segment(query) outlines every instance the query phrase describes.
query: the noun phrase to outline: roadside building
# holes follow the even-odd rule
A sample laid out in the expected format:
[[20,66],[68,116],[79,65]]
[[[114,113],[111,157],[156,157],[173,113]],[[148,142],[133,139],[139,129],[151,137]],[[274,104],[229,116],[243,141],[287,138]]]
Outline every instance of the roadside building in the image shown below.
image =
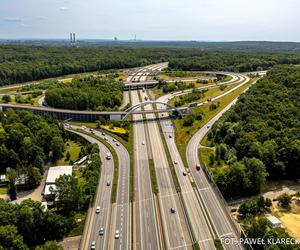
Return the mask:
[[48,201],[51,196],[51,189],[55,190],[55,180],[59,178],[60,176],[65,175],[72,175],[72,170],[73,166],[57,166],[55,167],[50,167],[48,171],[47,179],[46,179],[44,191],[43,193],[44,199]]
[[280,228],[281,226],[281,222],[277,217],[270,215],[271,216],[267,216],[267,219],[268,223],[271,228]]

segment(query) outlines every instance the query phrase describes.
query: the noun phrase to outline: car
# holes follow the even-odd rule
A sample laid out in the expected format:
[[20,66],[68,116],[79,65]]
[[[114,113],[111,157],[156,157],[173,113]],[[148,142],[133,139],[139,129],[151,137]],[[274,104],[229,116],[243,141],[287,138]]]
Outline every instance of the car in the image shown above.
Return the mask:
[[111,186],[109,185],[111,184],[108,180],[106,184],[107,186]]
[[162,118],[164,115],[165,114],[161,114]]
[[102,132],[102,136],[105,136],[105,134],[106,133]]
[[210,126],[207,126],[207,128],[210,128]]
[[84,130],[86,129],[86,126],[81,126],[81,129]]
[[97,206],[96,209],[96,214],[99,214],[100,212],[100,206]]
[[171,134],[167,137],[172,138],[172,135]]
[[115,239],[119,239],[120,235],[119,230],[116,230],[115,233]]
[[170,209],[171,213],[175,213],[176,211],[174,207],[173,207]]
[[104,235],[104,228],[102,226],[99,231],[99,235],[101,236]]
[[114,142],[116,142],[116,139],[114,138],[111,140]]
[[118,143],[116,143],[116,146],[120,146],[120,144]]
[[178,164],[178,161],[176,160],[174,160],[174,164]]
[[200,164],[197,164],[196,166],[196,170],[198,170],[199,171],[201,167],[200,168]]
[[105,141],[108,141],[108,138],[106,137],[104,137]]
[[142,145],[145,145],[145,141],[142,141]]
[[182,172],[183,176],[186,176],[188,174],[184,171]]
[[91,249],[96,249],[96,242],[94,240],[91,244]]

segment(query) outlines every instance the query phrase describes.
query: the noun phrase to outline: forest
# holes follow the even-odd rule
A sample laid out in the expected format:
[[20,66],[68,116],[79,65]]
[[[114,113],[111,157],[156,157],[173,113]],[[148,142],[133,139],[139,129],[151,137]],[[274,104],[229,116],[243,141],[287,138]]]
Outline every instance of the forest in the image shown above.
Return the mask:
[[[78,157],[89,156],[89,161],[85,168],[76,170],[71,176],[62,176],[55,181],[56,188],[52,193],[53,200],[56,200],[54,207],[49,206],[46,212],[40,202],[29,200],[25,200],[19,203],[14,204],[0,199],[0,249],[34,249],[35,246],[37,250],[48,249],[62,249],[56,243],[51,241],[61,239],[77,226],[76,213],[80,214],[85,212],[91,202],[93,202],[100,172],[101,161],[99,154],[99,147],[95,144],[91,144],[75,134],[67,131],[56,120],[50,116],[39,116],[27,111],[15,111],[9,110],[0,114],[0,174],[7,174],[8,193],[11,200],[16,200],[18,191],[31,190],[39,185],[47,165],[54,165],[57,160],[61,159],[64,149],[64,144],[68,139],[77,142],[82,146],[80,151]],[[21,175],[25,176],[25,183],[19,183],[18,179]]]
[[250,195],[259,193],[267,180],[296,179],[300,177],[300,74],[300,67],[296,66],[276,66],[262,79],[253,86],[244,94],[239,99],[236,105],[222,116],[220,120],[214,125],[208,135],[208,140],[212,142],[216,149],[215,156],[211,158],[211,162],[217,162],[217,167],[212,169],[214,178],[222,192],[227,198],[237,196]]
[[96,77],[90,76],[91,77],[79,78],[74,78],[70,84],[61,84],[47,90],[45,96],[45,100],[48,105],[55,108],[61,108],[79,110],[95,110],[99,111],[106,110],[114,110],[118,108],[121,104],[123,99],[123,84],[110,78],[104,79],[100,77]]
[[15,199],[17,191],[16,188],[15,183],[19,176],[24,175],[27,177],[22,185],[22,189],[31,189],[39,185],[44,169],[45,162],[55,162],[61,157],[64,149],[64,131],[57,122],[50,117],[44,118],[25,111],[20,112],[9,111],[0,114],[0,157],[1,161],[0,168],[1,173],[5,173],[8,168],[9,190],[11,199]]
[[196,54],[190,57],[176,58],[171,58],[169,61],[169,67],[173,69],[181,70],[198,71],[215,70],[220,71],[241,72],[245,72],[269,69],[275,65],[280,64],[300,64],[300,54],[292,54],[257,52],[216,51],[211,51],[209,52],[203,52],[199,54]]
[[131,68],[158,62],[170,62],[170,68],[174,70],[216,70],[239,71],[249,71],[261,69],[266,69],[277,64],[291,64],[300,63],[300,56],[298,52],[293,54],[282,51],[271,52],[263,46],[261,51],[251,50],[246,50],[247,46],[241,47],[245,49],[234,50],[234,46],[229,50],[215,46],[208,50],[203,50],[199,47],[189,48],[145,47],[133,46],[132,44],[127,46],[84,46],[80,47],[60,46],[7,45],[0,45],[0,85],[10,84],[37,80],[71,74],[111,69]]

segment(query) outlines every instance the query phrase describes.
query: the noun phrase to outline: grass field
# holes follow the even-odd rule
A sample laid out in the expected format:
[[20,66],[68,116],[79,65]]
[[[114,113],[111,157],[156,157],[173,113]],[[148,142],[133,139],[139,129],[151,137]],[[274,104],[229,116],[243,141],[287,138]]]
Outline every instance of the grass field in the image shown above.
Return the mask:
[[[186,126],[188,127],[183,126],[183,119],[174,119],[175,133],[175,140],[182,158],[185,164],[187,164],[186,157],[186,147],[188,142],[195,133],[205,124],[216,115],[223,109],[233,100],[237,97],[246,89],[253,83],[253,80],[234,91],[217,100],[196,108],[194,110],[198,112],[202,112],[203,116],[202,120],[195,120],[192,126]],[[218,107],[214,110],[210,110],[209,107],[212,103],[217,104]]]
[[[82,146],[74,141],[68,140],[65,144],[65,150],[63,156],[57,163],[57,165],[69,165],[70,163],[70,161],[75,162],[78,158],[78,156]],[[68,151],[70,154],[70,159],[68,160],[66,160],[66,155]]]
[[8,188],[4,186],[5,187],[0,187],[0,195],[4,195],[8,193]]
[[274,205],[273,204],[272,213],[279,218],[282,223],[282,224],[287,231],[294,237],[299,240],[300,240],[300,201],[295,199],[294,199],[290,205],[289,209],[284,209],[279,206],[278,207],[277,201]]
[[[237,84],[233,84],[226,86],[226,88],[222,90],[218,87],[209,89],[207,90],[209,91],[205,92],[203,97],[199,99],[194,101],[195,102],[202,102],[208,99],[210,99],[219,95],[237,86],[240,83],[235,83]],[[174,105],[175,102],[180,100],[180,96],[173,98],[169,101],[169,104]],[[186,106],[189,104],[187,103],[184,105],[182,106]]]

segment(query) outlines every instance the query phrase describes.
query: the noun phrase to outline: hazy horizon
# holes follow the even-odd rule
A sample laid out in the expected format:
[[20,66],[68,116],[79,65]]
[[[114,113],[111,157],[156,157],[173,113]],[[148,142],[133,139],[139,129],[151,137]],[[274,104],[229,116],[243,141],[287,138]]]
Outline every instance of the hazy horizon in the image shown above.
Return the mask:
[[0,39],[69,39],[69,32],[75,32],[78,39],[97,39],[110,40],[116,37],[120,40],[132,40],[137,34],[137,40],[150,41],[189,41],[212,42],[257,41],[292,42],[300,42],[300,35],[298,26],[300,19],[298,12],[300,8],[300,2],[296,0],[287,0],[283,2],[278,0],[254,0],[250,1],[232,0],[188,0],[184,1],[178,0],[167,0],[163,1],[157,0],[132,0],[128,2],[120,0],[105,1],[89,0],[84,1],[76,0],[29,0],[25,1],[19,0],[2,0],[0,8]]

